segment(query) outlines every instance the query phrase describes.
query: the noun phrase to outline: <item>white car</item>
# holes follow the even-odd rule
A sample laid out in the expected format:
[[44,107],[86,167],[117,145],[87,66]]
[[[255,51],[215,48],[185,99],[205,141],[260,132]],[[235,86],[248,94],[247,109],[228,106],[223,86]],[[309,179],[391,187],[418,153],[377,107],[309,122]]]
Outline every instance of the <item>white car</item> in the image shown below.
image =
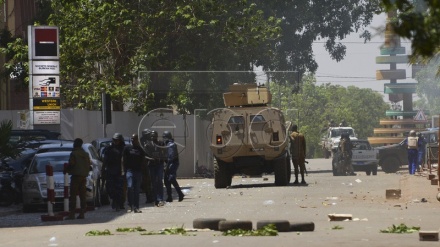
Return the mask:
[[[367,175],[377,175],[378,163],[379,163],[378,156],[378,150],[374,149],[367,140],[351,140],[352,146],[352,157],[351,161],[354,171],[365,171]],[[337,166],[341,164],[339,164],[339,152],[337,151],[333,157],[332,164],[333,175],[337,175]]]
[[[53,168],[53,172],[55,196],[55,204],[62,206],[64,202],[64,165],[68,163],[71,151],[60,151],[56,152],[52,152],[36,153],[29,167],[24,170],[22,189],[23,203],[23,211],[27,212],[47,205],[47,192],[46,169],[46,165],[51,165]],[[87,178],[87,201],[88,205],[96,205],[100,198],[100,193],[98,185],[98,181],[93,174],[92,167]]]

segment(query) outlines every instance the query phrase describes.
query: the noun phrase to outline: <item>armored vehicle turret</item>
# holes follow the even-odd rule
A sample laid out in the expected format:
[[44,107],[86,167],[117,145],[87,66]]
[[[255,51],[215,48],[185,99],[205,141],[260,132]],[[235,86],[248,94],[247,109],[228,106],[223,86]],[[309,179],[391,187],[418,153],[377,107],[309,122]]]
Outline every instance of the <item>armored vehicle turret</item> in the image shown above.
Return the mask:
[[211,126],[212,133],[210,147],[214,157],[214,175],[216,188],[224,188],[231,185],[233,175],[237,174],[253,176],[261,175],[264,173],[274,173],[275,177],[275,184],[279,186],[286,186],[290,181],[291,174],[290,157],[288,151],[289,138],[287,130],[288,130],[291,122],[286,122],[283,114],[279,109],[268,106],[271,102],[271,95],[269,91],[266,87],[253,84],[234,84],[229,86],[229,91],[223,94],[225,108],[216,109],[213,114]]

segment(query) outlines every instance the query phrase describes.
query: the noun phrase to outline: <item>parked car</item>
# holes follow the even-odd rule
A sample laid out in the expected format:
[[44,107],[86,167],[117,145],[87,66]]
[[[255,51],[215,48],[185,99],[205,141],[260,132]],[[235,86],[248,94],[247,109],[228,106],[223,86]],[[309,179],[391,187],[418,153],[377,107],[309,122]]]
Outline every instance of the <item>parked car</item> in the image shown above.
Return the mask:
[[[55,196],[55,205],[63,205],[64,199],[64,165],[68,162],[71,152],[72,151],[59,151],[55,152],[36,153],[29,167],[25,169],[23,179],[22,191],[23,201],[23,211],[28,212],[42,206],[47,205],[47,192],[46,169],[46,165],[52,165],[53,169],[53,173]],[[98,181],[93,174],[92,167],[87,180],[87,194],[86,196],[88,205],[94,205],[99,204],[100,194],[99,196]]]
[[[408,165],[408,161],[407,146],[403,144],[405,137],[402,137],[402,141],[399,143],[385,146],[377,147],[379,158],[379,164],[384,172],[389,173],[394,173],[398,171],[400,167],[404,165]],[[424,137],[428,144],[426,148],[431,148],[431,150],[436,150],[431,147],[438,145],[437,141],[438,130],[428,130],[426,131],[422,131],[420,132]]]
[[[370,144],[367,140],[352,140],[351,142],[353,146],[352,149],[352,164],[354,171],[365,171],[367,175],[377,175],[378,162],[377,151]],[[332,162],[333,175],[337,175],[337,167],[340,156],[338,150],[333,157]]]
[[60,138],[61,134],[60,132],[52,131],[44,129],[21,129],[17,130],[13,130],[11,131],[10,142],[17,142],[25,140],[25,141],[34,140],[44,140],[51,139],[51,140]]
[[[108,195],[105,189],[104,182],[101,177],[102,163],[100,159],[97,151],[95,147],[90,143],[83,143],[82,148],[88,153],[92,163],[93,178],[97,180],[97,184],[99,189],[100,197],[95,206],[99,206],[103,204],[107,205],[109,202]],[[70,143],[48,144],[42,145],[37,149],[37,153],[51,152],[62,151],[73,151],[73,142],[68,142]]]

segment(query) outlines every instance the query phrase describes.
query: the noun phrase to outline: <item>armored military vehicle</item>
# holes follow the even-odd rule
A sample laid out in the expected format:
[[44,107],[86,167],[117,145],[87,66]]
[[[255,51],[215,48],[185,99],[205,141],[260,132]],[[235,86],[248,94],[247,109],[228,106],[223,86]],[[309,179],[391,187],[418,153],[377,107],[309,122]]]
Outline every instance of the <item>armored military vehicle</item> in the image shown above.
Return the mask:
[[268,106],[271,101],[271,95],[269,91],[266,87],[253,84],[234,84],[229,86],[229,91],[223,94],[224,103],[226,107],[214,110],[212,116],[211,131],[211,139],[210,148],[214,157],[214,176],[216,188],[224,188],[231,185],[233,175],[238,174],[252,176],[259,176],[265,173],[274,173],[275,177],[275,184],[278,186],[286,186],[290,181],[291,174],[290,157],[288,150],[289,138],[287,130],[288,130],[291,122],[286,122],[283,114],[279,109]]

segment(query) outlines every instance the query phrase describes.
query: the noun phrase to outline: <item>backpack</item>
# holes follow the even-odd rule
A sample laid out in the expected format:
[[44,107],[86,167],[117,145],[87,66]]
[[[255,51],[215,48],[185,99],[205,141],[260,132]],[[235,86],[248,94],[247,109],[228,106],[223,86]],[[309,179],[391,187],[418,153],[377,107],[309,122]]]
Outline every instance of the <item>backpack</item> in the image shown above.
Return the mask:
[[414,137],[410,136],[412,137],[408,137],[408,142],[407,140],[408,145],[408,149],[418,149],[418,137]]

